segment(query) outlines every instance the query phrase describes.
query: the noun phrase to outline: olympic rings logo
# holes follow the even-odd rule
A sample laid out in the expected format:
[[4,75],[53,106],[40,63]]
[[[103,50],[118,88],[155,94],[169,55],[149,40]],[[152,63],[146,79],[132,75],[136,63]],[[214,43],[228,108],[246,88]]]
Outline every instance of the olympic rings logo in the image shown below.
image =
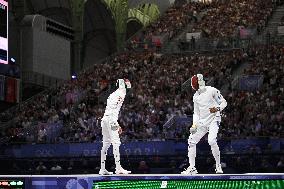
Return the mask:
[[95,150],[91,150],[85,149],[83,151],[83,155],[86,156],[98,156],[99,155],[99,151],[94,149]]
[[53,157],[55,153],[53,149],[40,149],[35,151],[35,155],[38,157]]

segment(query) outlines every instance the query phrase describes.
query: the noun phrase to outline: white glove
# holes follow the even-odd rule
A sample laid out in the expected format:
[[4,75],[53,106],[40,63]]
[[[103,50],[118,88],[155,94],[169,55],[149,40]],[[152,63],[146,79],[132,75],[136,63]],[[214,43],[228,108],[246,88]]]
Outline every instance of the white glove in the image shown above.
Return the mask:
[[110,125],[112,130],[114,131],[118,130],[120,126],[119,125],[117,121],[110,121]]
[[195,134],[197,131],[197,126],[193,124],[191,128],[190,127],[190,132],[191,134]]

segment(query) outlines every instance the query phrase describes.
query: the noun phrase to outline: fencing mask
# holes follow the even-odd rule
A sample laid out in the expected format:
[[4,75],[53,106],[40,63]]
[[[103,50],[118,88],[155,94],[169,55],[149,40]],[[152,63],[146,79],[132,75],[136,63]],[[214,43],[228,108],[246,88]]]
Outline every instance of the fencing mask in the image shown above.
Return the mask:
[[131,88],[131,84],[129,80],[127,79],[118,79],[117,82],[116,86],[117,84],[118,88],[123,89],[126,89],[124,88],[129,89]]
[[191,81],[191,85],[193,89],[193,90],[197,90],[201,89],[205,87],[205,82],[203,78],[203,75],[202,74],[198,74],[193,76],[192,75]]

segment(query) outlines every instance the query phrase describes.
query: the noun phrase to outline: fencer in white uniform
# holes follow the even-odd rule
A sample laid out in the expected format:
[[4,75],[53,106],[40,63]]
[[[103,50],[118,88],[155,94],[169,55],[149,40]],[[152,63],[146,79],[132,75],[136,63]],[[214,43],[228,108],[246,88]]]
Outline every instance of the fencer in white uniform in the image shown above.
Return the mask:
[[226,101],[221,94],[219,90],[213,87],[209,86],[205,86],[205,82],[202,74],[196,74],[191,79],[191,84],[192,88],[196,91],[193,97],[194,109],[193,120],[193,124],[190,130],[191,133],[188,140],[188,154],[189,162],[190,166],[184,171],[180,174],[188,174],[190,175],[198,173],[195,167],[196,149],[196,145],[204,135],[208,132],[208,142],[211,147],[212,153],[216,162],[216,173],[223,173],[220,161],[220,151],[217,142],[217,136],[221,120],[221,112],[227,105]]
[[128,174],[132,172],[123,169],[120,163],[120,155],[119,148],[121,143],[119,135],[122,131],[117,121],[118,121],[118,116],[125,97],[126,95],[126,89],[127,89],[131,88],[131,84],[129,80],[127,79],[118,79],[117,82],[118,89],[117,89],[112,93],[110,95],[107,100],[107,105],[105,110],[104,115],[101,121],[102,132],[103,138],[103,144],[101,152],[101,168],[99,172],[100,175],[109,175],[113,174],[113,173],[106,170],[105,165],[107,151],[111,144],[113,145],[113,153],[115,161],[116,169],[115,173],[118,174]]

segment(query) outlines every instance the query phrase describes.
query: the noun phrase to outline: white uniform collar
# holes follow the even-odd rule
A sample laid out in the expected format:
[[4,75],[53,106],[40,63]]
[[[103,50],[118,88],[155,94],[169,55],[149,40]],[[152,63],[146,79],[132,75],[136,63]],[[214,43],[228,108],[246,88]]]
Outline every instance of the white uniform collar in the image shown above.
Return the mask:
[[126,88],[118,88],[117,90],[121,93],[126,94]]
[[202,88],[198,89],[198,93],[200,94],[205,92],[206,91],[206,87],[204,85]]

